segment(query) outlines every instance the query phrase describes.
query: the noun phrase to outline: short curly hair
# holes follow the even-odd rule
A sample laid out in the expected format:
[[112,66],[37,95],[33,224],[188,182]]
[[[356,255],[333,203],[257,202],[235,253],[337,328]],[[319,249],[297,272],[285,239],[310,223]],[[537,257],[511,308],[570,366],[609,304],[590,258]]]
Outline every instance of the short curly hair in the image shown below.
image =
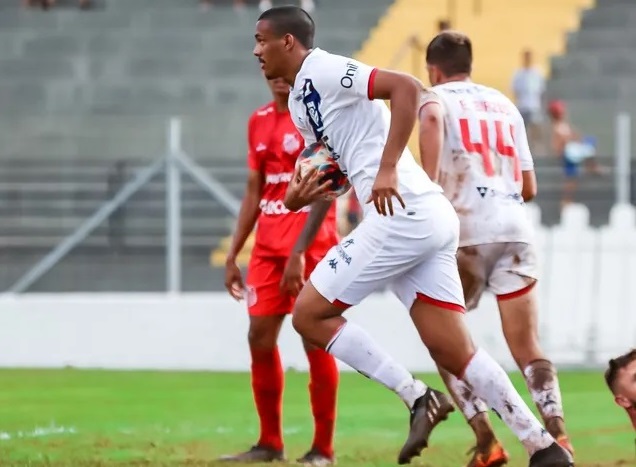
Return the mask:
[[615,393],[616,389],[615,386],[615,382],[619,371],[624,368],[631,363],[636,360],[636,347],[628,352],[622,355],[615,358],[609,360],[608,367],[605,372],[604,375],[606,383],[611,391]]

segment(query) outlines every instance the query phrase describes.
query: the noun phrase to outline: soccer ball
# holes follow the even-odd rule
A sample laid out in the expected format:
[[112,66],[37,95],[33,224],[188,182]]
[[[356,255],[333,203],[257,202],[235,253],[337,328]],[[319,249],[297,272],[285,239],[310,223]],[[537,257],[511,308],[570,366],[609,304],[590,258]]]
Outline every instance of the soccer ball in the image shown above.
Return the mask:
[[347,192],[351,187],[350,183],[346,176],[340,169],[337,163],[333,158],[330,151],[323,142],[318,141],[305,148],[299,156],[295,164],[300,167],[300,174],[303,178],[311,168],[314,167],[323,174],[319,180],[320,185],[330,180],[329,192],[338,197]]

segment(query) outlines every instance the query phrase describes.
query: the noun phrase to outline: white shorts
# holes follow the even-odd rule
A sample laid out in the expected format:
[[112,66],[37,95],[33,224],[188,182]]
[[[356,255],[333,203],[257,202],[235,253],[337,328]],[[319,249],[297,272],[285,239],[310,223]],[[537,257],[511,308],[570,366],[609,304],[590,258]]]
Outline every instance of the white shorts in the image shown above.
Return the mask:
[[459,248],[457,256],[460,275],[462,282],[467,309],[472,310],[478,306],[481,296],[486,289],[496,295],[498,300],[505,300],[522,295],[530,290],[537,280],[537,260],[535,250],[531,244],[518,242],[503,242],[470,246]]
[[330,250],[311,274],[310,281],[320,294],[332,303],[345,307],[358,304],[371,293],[381,290],[388,286],[409,310],[416,298],[450,309],[464,312],[464,302],[456,257],[459,235],[459,221],[451,204],[441,193],[433,192],[419,197],[417,206],[407,205],[406,209],[399,208],[393,217],[378,215],[376,211],[369,212],[355,229],[337,245]]

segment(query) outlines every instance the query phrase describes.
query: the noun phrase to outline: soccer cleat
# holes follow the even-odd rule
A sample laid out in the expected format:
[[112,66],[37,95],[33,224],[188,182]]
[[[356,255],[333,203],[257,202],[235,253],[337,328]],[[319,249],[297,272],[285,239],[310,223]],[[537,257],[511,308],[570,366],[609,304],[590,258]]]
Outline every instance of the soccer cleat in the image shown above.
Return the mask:
[[485,451],[481,450],[476,446],[467,452],[474,454],[466,467],[499,467],[507,464],[509,457],[508,453],[498,441],[493,441]]
[[554,442],[548,447],[534,453],[530,458],[529,467],[574,467],[574,462],[572,456],[563,448],[558,443]]
[[570,455],[574,456],[574,449],[567,435],[563,435],[556,438],[557,443],[564,449],[570,453]]
[[416,400],[411,410],[409,435],[398,456],[398,464],[402,465],[410,463],[413,457],[419,456],[422,450],[428,446],[428,439],[434,427],[442,421],[447,419],[449,414],[455,410],[449,398],[443,393],[434,389],[428,388],[423,396]]
[[324,455],[314,448],[313,448],[303,456],[297,459],[296,463],[301,465],[310,466],[320,467],[325,466],[335,465],[335,459]]
[[283,451],[276,450],[268,447],[255,445],[247,451],[238,454],[222,456],[217,460],[220,462],[229,462],[252,463],[265,463],[281,461],[285,460]]

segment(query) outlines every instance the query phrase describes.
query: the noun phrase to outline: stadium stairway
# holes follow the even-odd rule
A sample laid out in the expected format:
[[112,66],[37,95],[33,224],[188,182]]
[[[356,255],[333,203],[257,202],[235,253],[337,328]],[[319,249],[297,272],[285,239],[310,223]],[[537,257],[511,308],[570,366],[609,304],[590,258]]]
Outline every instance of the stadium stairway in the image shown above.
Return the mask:
[[[548,95],[552,98],[560,98],[567,102],[571,119],[576,126],[584,133],[596,136],[601,154],[611,154],[614,150],[615,127],[616,113],[626,111],[632,114],[632,134],[636,134],[636,95],[633,90],[636,73],[636,31],[633,26],[636,21],[636,2],[629,0],[597,0],[595,6],[583,12],[579,29],[569,34],[566,48],[563,54],[552,58],[552,74],[548,84]],[[636,151],[636,138],[632,137],[632,153]]]
[[[269,94],[252,53],[254,23],[259,12],[253,6],[241,12],[220,5],[203,14],[194,1],[172,0],[110,0],[94,11],[82,12],[72,9],[55,9],[47,12],[22,10],[16,7],[2,6],[0,17],[0,108],[4,109],[0,121],[0,158],[44,157],[79,158],[153,157],[164,150],[163,132],[167,118],[173,114],[185,118],[185,150],[199,158],[229,159],[242,158],[245,151],[245,121],[253,109],[269,100]],[[358,0],[342,5],[336,0],[323,0],[315,15],[318,27],[317,42],[321,47],[348,55],[359,47],[369,28],[375,24],[391,0]]]

